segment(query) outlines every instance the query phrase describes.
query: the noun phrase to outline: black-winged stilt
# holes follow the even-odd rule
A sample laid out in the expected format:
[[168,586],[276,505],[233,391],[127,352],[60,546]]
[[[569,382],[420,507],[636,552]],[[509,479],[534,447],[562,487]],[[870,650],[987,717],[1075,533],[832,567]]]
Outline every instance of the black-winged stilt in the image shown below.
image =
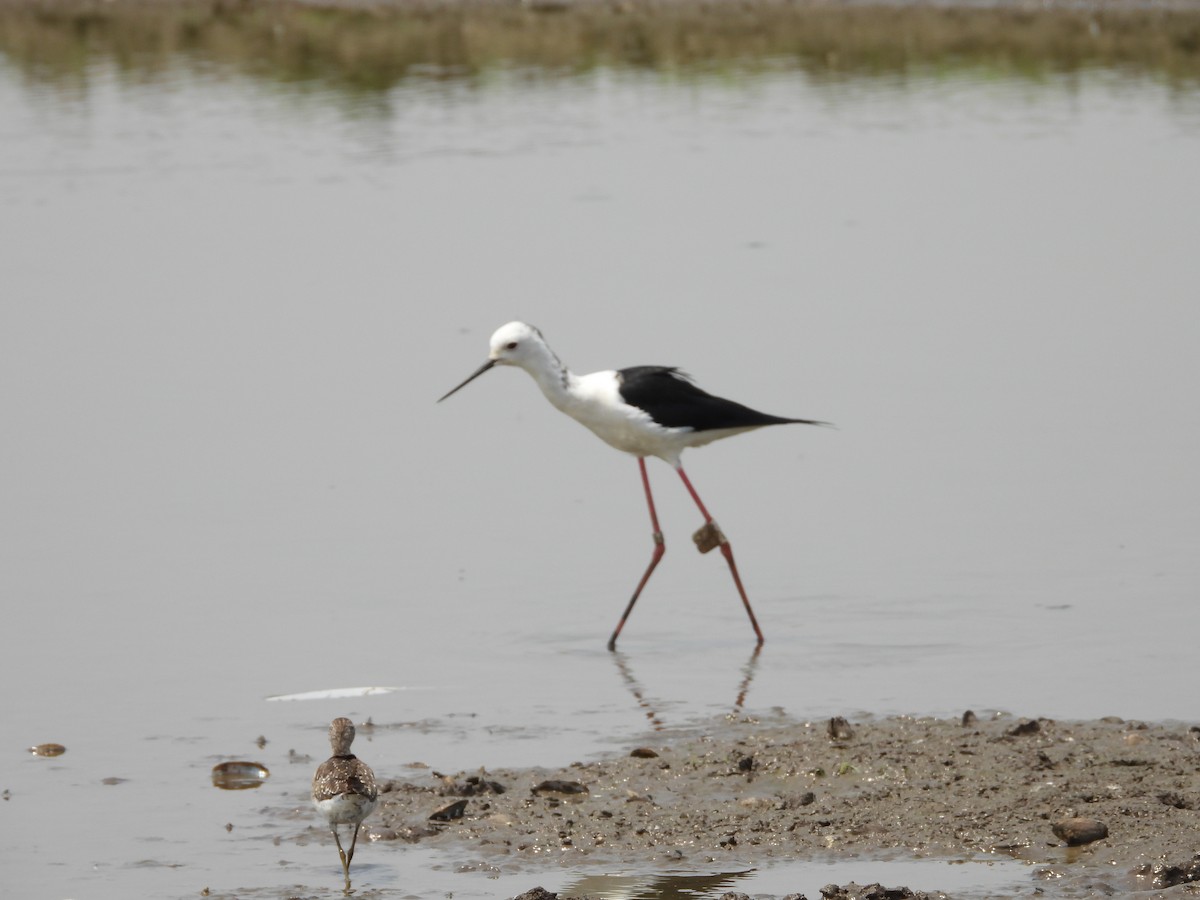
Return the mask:
[[489,358],[477,371],[439,399],[439,403],[497,365],[519,366],[531,375],[551,404],[584,425],[610,445],[637,457],[653,529],[654,551],[650,561],[607,645],[613,651],[618,637],[641,592],[666,551],[645,466],[645,457],[655,456],[674,466],[706,522],[693,537],[702,554],[718,546],[725,558],[760,645],[764,640],[736,567],[730,543],[717,526],[680,464],[682,451],[764,426],[780,424],[828,424],[814,420],[780,417],[756,411],[741,404],[711,395],[695,386],[677,367],[643,366],[578,375],[570,371],[551,350],[539,330],[523,322],[509,322],[491,336]]
[[[340,717],[332,721],[329,731],[332,756],[317,767],[312,784],[312,802],[327,821],[335,839],[345,878],[344,895],[352,893],[349,872],[361,823],[376,807],[378,800],[378,790],[372,769],[352,753],[350,748],[355,736],[355,728],[350,718]],[[353,837],[348,851],[343,850],[338,831],[338,825],[352,825]]]

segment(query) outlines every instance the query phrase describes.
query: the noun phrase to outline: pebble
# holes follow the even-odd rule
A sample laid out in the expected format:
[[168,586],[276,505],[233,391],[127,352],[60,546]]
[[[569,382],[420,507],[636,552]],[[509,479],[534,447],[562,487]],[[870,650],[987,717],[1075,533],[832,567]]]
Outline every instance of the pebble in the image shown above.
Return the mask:
[[1163,889],[1180,885],[1200,881],[1200,855],[1196,855],[1188,862],[1181,864],[1168,864],[1164,862],[1142,865],[1137,873],[1142,876],[1151,875],[1154,888]]
[[1095,819],[1080,817],[1062,819],[1052,825],[1052,832],[1069,846],[1079,846],[1108,837],[1108,826]]
[[839,741],[851,739],[855,734],[848,721],[844,717],[838,716],[830,719],[828,726],[828,733],[830,738],[835,741]]
[[517,896],[512,900],[554,900],[558,897],[557,893],[550,892],[539,886],[531,890]]
[[553,793],[570,795],[587,794],[589,789],[580,782],[560,780],[548,780],[540,783],[531,789],[534,794]]

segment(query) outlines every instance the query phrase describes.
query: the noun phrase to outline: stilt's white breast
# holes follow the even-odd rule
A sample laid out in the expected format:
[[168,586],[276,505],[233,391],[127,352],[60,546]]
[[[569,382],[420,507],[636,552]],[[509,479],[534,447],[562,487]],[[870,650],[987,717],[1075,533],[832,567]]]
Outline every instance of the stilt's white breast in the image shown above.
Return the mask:
[[692,430],[687,428],[666,428],[655,422],[648,413],[625,402],[620,393],[620,380],[618,372],[609,370],[577,377],[568,390],[568,398],[561,408],[607,443],[620,450],[639,456],[657,456],[674,464],[685,447]]

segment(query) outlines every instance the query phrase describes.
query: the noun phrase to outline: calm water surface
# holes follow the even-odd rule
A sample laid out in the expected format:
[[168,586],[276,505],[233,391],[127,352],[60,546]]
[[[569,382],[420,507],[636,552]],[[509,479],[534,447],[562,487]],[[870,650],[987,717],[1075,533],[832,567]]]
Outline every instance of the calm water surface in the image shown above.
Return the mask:
[[[360,99],[188,69],[136,80],[99,65],[69,89],[28,80],[0,62],[0,227],[5,271],[0,313],[0,405],[6,422],[0,470],[0,584],[7,638],[0,663],[2,825],[0,864],[8,894],[25,897],[195,896],[202,888],[271,898],[297,884],[339,885],[336,859],[313,830],[305,792],[334,715],[384,725],[355,746],[385,777],[429,778],[416,761],[442,771],[571,762],[655,740],[652,729],[720,728],[724,713],[805,718],[1001,710],[1017,715],[1195,720],[1200,535],[1198,285],[1200,94],[1102,72],[1024,82],[960,75],[814,82],[794,72],[690,78],[602,71],[568,79],[502,72],[474,82],[419,80]],[[442,405],[433,401],[484,360],[489,332],[518,316],[536,324],[577,371],[646,363],[682,365],[708,389],[781,414],[830,419],[838,428],[765,431],[689,454],[689,474],[730,537],[768,641],[760,657],[721,560],[693,552],[694,508],[667,466],[652,466],[669,551],[613,656],[603,645],[652,548],[636,466],[551,409],[522,372],[496,371]],[[366,846],[354,880],[389,896],[507,896],[537,884],[564,889],[587,872],[454,874],[454,862],[420,848]],[[814,867],[734,879],[720,888],[787,893],[862,874]],[[274,774],[261,791],[226,793],[208,786],[211,765],[235,756],[262,761]],[[938,869],[900,872],[912,888],[982,890],[995,876]],[[399,689],[354,699],[269,702],[275,695],[363,686]],[[22,746],[61,741],[66,756],[34,760]]]

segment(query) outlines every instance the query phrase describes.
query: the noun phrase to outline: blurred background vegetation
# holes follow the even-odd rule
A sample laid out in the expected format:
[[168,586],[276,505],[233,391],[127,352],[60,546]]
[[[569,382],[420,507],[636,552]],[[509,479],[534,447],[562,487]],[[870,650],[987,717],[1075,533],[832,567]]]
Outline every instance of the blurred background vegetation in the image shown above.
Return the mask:
[[292,0],[3,0],[0,4],[0,54],[29,79],[85,82],[89,67],[100,61],[112,63],[127,77],[150,78],[180,64],[237,72],[283,83],[314,82],[357,92],[384,91],[408,77],[472,77],[501,66],[571,74],[600,67],[633,68],[683,75],[771,67],[797,68],[819,77],[973,68],[986,72],[1033,77],[1085,68],[1118,68],[1178,82],[1200,81],[1200,4],[1170,8],[1119,4],[971,6],[756,0],[464,0],[451,2],[315,3]]

